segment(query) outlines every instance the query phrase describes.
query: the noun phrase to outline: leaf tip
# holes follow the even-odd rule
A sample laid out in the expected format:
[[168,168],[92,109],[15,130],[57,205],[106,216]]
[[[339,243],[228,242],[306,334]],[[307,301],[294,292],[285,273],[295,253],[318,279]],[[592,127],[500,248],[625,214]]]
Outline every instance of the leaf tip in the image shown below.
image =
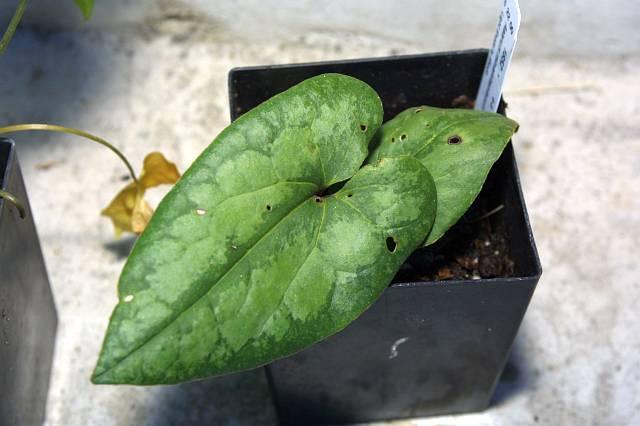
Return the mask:
[[80,10],[85,20],[89,20],[91,18],[93,10],[94,2],[93,0],[74,0],[75,3]]
[[105,370],[100,366],[100,362],[98,360],[98,364],[95,368],[91,375],[90,380],[91,383],[96,385],[101,384],[107,384],[107,381],[104,380],[104,376]]

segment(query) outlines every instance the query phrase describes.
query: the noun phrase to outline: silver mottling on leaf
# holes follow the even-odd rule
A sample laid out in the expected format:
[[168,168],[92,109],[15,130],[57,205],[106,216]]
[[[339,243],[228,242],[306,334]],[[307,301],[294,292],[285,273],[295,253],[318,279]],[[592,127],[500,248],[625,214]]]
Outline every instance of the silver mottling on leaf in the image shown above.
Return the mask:
[[[364,83],[349,77],[331,74],[312,78],[275,97],[241,117],[214,140],[160,204],[144,233],[140,237],[120,277],[119,295],[136,293],[136,302],[116,306],[92,380],[96,383],[154,384],[179,382],[256,367],[297,351],[344,328],[376,300],[409,254],[424,240],[434,220],[436,208],[435,184],[424,165],[410,157],[389,159],[374,166],[360,168],[368,152],[369,141],[382,122],[382,105],[376,93]],[[315,196],[335,183],[348,180],[342,189],[334,194]],[[389,253],[384,239],[391,234],[400,242],[395,253]],[[206,215],[193,215],[200,208]]]

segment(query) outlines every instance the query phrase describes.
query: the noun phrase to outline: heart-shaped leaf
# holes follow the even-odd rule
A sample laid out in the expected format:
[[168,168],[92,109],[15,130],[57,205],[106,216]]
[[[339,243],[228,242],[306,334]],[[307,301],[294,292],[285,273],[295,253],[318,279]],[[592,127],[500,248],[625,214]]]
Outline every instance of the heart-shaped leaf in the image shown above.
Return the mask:
[[409,155],[419,160],[430,172],[436,185],[438,202],[435,222],[424,244],[429,245],[435,242],[453,225],[462,217],[479,193],[493,164],[499,157],[518,127],[516,122],[498,114],[480,111],[457,109],[443,109],[423,106],[408,109],[399,114],[393,119],[384,124],[372,142],[372,152],[367,161],[374,164],[382,158]]
[[[156,384],[177,382],[253,368],[295,352],[344,328],[376,300],[409,254],[426,238],[435,216],[436,203],[435,186],[426,168],[413,157],[387,159],[361,169],[369,141],[382,122],[382,105],[376,93],[366,84],[350,77],[330,74],[309,79],[268,101],[236,120],[210,145],[163,200],[131,253],[119,281],[119,303],[114,310],[93,379],[94,383]],[[331,184],[349,180],[337,193],[326,193]]]

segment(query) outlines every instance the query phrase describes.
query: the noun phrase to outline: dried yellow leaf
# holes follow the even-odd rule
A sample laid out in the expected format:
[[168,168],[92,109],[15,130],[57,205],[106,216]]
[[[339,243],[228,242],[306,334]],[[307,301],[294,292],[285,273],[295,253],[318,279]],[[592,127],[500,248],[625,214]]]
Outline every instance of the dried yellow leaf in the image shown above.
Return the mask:
[[139,234],[144,230],[152,215],[154,211],[152,207],[143,199],[141,198],[134,208],[131,219],[131,229],[133,233]]
[[170,162],[159,152],[152,152],[145,157],[142,172],[139,179],[139,191],[134,182],[130,183],[121,190],[101,214],[110,218],[114,225],[116,237],[120,236],[122,232],[141,233],[153,214],[153,209],[143,198],[145,191],[150,188],[164,184],[173,184],[180,178],[180,174],[175,164]]
[[180,178],[180,174],[175,164],[170,162],[159,152],[153,152],[145,156],[143,170],[140,177],[140,183],[143,190],[163,184],[173,184]]
[[113,223],[116,237],[119,237],[123,231],[129,232],[133,232],[132,225],[132,217],[138,195],[135,183],[131,183],[121,190],[106,208],[102,210],[101,214],[110,218]]

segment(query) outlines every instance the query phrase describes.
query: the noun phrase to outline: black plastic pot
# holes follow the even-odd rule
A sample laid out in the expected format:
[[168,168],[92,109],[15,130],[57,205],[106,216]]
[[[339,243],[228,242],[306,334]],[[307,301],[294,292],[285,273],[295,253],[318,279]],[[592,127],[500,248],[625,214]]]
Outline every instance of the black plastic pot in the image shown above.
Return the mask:
[[[338,424],[476,411],[487,407],[510,352],[515,336],[541,273],[541,268],[526,212],[513,151],[510,144],[492,170],[478,201],[488,201],[488,205],[504,205],[503,210],[490,217],[495,226],[503,228],[508,240],[508,250],[514,263],[513,277],[454,281],[393,283],[373,307],[343,331],[295,355],[268,365],[267,371],[281,422],[286,425]],[[233,69],[229,75],[230,104],[232,120],[272,96],[309,77],[326,72],[338,72],[359,78],[372,86],[382,98],[386,121],[406,108],[423,104],[449,108],[460,95],[475,96],[487,55],[486,49],[438,54],[294,65],[255,67]]]
[[45,418],[45,409],[57,322],[57,317],[37,234],[32,217],[14,145],[10,140],[0,138],[0,188],[13,194],[23,203],[26,210],[25,219],[21,218],[16,208],[8,202],[0,198],[0,425],[41,425]]

